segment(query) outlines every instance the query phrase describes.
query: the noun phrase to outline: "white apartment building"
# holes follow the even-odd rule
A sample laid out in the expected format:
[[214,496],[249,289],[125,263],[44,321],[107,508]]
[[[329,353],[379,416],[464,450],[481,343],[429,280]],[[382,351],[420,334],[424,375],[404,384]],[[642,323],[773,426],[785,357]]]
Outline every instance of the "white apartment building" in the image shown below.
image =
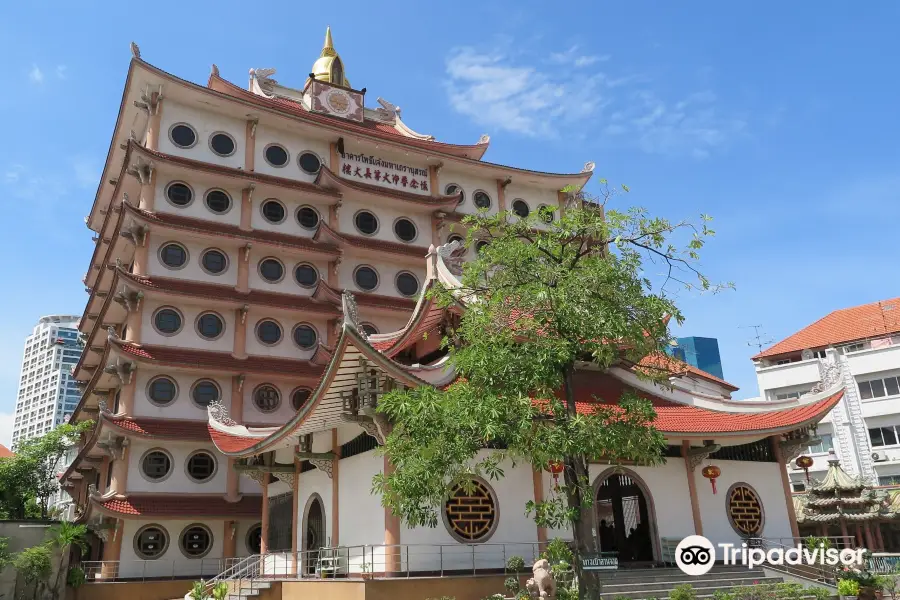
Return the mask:
[[30,336],[26,338],[16,403],[15,420],[12,437],[12,449],[16,448],[21,441],[44,434],[69,418],[80,398],[80,393],[75,380],[71,378],[71,369],[79,360],[83,349],[78,330],[79,316],[65,315],[49,315],[41,318]]
[[[820,441],[801,452],[815,459],[809,471],[810,478],[820,478],[826,473],[828,450],[833,448],[846,472],[860,476],[869,483],[885,486],[900,485],[900,297],[859,306],[837,310],[754,356],[761,400],[790,400],[807,393],[831,368],[833,377],[842,377],[845,387],[844,397],[818,426],[816,436]],[[802,492],[807,488],[805,472],[792,463],[789,469],[793,491]]]

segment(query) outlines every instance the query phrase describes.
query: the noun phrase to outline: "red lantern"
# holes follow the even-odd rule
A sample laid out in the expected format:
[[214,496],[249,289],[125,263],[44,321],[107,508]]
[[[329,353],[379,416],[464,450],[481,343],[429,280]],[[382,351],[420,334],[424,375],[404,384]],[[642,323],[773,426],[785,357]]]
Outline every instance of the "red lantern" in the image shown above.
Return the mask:
[[558,487],[558,478],[560,474],[564,472],[564,466],[562,462],[558,461],[553,461],[549,463],[549,470],[553,476],[554,480],[554,485]]
[[706,478],[710,480],[712,488],[713,494],[717,494],[716,484],[716,480],[721,474],[721,469],[716,466],[711,465],[703,468],[702,471],[702,475]]
[[805,473],[807,482],[808,484],[810,481],[808,469],[812,467],[814,462],[812,457],[803,455],[797,458],[795,462],[796,466],[803,469]]

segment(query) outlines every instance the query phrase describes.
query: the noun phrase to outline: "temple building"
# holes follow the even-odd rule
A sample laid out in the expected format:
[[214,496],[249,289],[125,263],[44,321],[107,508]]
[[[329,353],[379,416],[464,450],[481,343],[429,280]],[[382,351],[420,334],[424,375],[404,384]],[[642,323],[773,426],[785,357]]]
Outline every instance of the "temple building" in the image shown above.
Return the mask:
[[[478,210],[528,213],[548,205],[564,211],[571,197],[560,190],[588,183],[594,163],[568,175],[539,172],[487,162],[488,135],[469,145],[440,142],[407,126],[398,107],[378,97],[376,109],[366,105],[366,88],[354,88],[329,32],[307,80],[290,87],[273,79],[275,69],[251,69],[247,87],[227,82],[214,65],[205,86],[185,81],[145,63],[135,45],[103,174],[87,222],[97,244],[84,280],[89,296],[79,327],[87,343],[73,374],[84,390],[72,418],[96,422],[61,481],[76,502],[77,518],[93,530],[90,578],[217,575],[230,559],[270,553],[289,575],[324,572],[344,573],[436,572],[464,556],[496,566],[508,555],[525,555],[550,538],[570,533],[540,529],[523,514],[525,501],[554,494],[554,474],[518,464],[499,482],[478,481],[452,491],[437,528],[406,528],[371,492],[372,476],[393,466],[375,451],[391,424],[374,411],[380,394],[397,386],[451,385],[456,373],[439,346],[440,332],[466,308],[440,309],[425,295],[432,286],[458,287],[460,218]],[[843,385],[831,372],[804,396],[753,404],[730,400],[736,388],[720,378],[669,358],[647,357],[673,366],[669,387],[655,386],[636,376],[634,364],[577,373],[580,411],[597,402],[615,402],[631,388],[652,401],[668,443],[664,466],[590,465],[597,498],[597,529],[605,550],[617,551],[620,563],[661,563],[681,537],[700,532],[715,541],[799,535],[786,465],[815,439],[814,425],[842,398]]]

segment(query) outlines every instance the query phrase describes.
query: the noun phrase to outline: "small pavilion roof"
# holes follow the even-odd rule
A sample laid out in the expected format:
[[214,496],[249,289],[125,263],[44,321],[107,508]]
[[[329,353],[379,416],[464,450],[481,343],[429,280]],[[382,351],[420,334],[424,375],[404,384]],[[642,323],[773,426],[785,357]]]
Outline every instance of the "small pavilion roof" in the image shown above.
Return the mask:
[[824,478],[809,490],[813,495],[822,494],[828,494],[837,491],[845,492],[862,490],[867,487],[864,481],[858,477],[852,477],[844,471],[832,448],[829,452],[828,470]]

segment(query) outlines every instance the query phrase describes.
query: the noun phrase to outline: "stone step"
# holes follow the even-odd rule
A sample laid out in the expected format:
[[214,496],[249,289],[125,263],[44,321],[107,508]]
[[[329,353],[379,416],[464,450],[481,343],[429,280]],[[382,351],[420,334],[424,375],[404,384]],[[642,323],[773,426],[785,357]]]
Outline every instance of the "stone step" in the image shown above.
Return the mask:
[[[611,600],[627,598],[633,600],[641,600],[655,598],[663,600],[669,597],[669,592],[677,586],[673,586],[663,590],[623,590],[612,592],[601,591],[600,596],[601,600]],[[702,582],[713,585],[701,586],[693,585],[693,590],[698,598],[712,598],[718,592],[730,592],[741,586],[717,585],[713,581]],[[765,583],[781,583],[781,581],[768,581]],[[770,578],[779,580],[781,578]]]
[[759,584],[771,584],[784,582],[782,577],[752,577],[746,578],[701,579],[656,581],[643,583],[617,583],[603,582],[602,592],[613,594],[620,590],[627,591],[651,591],[670,590],[679,585],[690,584],[695,588],[711,584],[723,587],[738,587]]
[[601,572],[600,579],[605,582],[626,583],[630,581],[640,582],[663,581],[684,581],[689,582],[711,580],[719,578],[760,578],[765,577],[765,572],[760,568],[749,569],[741,566],[723,566],[715,567],[709,572],[701,576],[691,576],[676,568],[674,569],[668,568],[632,570],[621,570]]

